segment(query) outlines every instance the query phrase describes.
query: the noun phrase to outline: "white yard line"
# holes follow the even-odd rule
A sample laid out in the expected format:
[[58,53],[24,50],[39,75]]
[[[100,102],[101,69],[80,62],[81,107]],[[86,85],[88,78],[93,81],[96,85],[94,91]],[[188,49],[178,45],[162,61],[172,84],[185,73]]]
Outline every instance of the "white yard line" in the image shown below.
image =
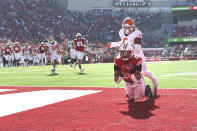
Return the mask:
[[[52,77],[54,76],[48,77],[11,77],[7,76],[9,77],[0,77],[0,80],[2,78],[7,79],[5,78],[16,79],[38,79],[36,78],[47,79],[49,78],[54,79],[61,79],[59,78],[63,79],[61,78],[66,78],[79,79],[78,77],[68,77],[70,76],[66,77]],[[93,78],[88,78],[89,79],[102,79],[100,80],[105,79],[112,79],[114,78],[105,77],[99,78],[95,78],[91,77]],[[80,79],[88,79],[85,77],[81,77]]]
[[3,92],[17,90],[15,89],[0,89],[0,92]]
[[94,94],[102,91],[98,90],[44,90],[42,91],[36,91],[26,92],[11,94],[0,95],[0,117],[1,117],[28,110],[36,108],[41,107],[63,101],[80,97],[87,95],[88,95]]
[[183,73],[179,73],[169,74],[161,75],[161,77],[165,77],[174,76],[197,76],[197,72],[181,72]]

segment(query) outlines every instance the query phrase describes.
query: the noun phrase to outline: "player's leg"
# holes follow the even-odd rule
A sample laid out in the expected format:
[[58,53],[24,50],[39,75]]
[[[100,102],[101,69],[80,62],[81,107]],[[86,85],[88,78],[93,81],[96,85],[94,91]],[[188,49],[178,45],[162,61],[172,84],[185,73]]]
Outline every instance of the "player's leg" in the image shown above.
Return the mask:
[[145,63],[145,59],[143,56],[142,61],[143,59],[142,66],[142,74],[150,79],[151,79],[151,80],[153,84],[154,92],[156,95],[157,89],[157,85],[158,87],[157,79],[147,70],[146,61]]
[[42,56],[43,55],[39,54],[39,65],[42,65]]
[[135,97],[135,89],[130,83],[124,82],[124,86],[126,94],[127,99],[128,97],[128,102],[133,102]]
[[24,55],[24,61],[26,64],[27,67],[29,63],[28,59],[28,55]]
[[58,64],[59,64],[57,55],[55,54],[51,54],[51,58],[53,62],[53,69],[51,70],[53,74],[57,73],[55,71]]
[[73,67],[75,70],[77,63],[78,65],[78,57],[77,53],[78,55],[78,51],[74,51],[74,57],[76,61],[77,62],[74,62]]
[[71,61],[70,66],[72,67],[75,61],[74,62],[75,57],[75,53],[76,52],[72,51],[70,53],[70,59]]
[[39,54],[39,65],[43,65],[45,63],[44,60],[45,55],[43,54]]
[[16,63],[16,67],[18,67],[20,62],[21,56],[20,58],[20,53],[16,53],[15,55]]
[[43,65],[47,64],[45,62],[45,54],[42,60],[43,61]]
[[145,97],[145,87],[144,78],[143,77],[139,80],[141,81],[137,84],[136,91],[137,98],[141,99]]
[[6,57],[6,64],[8,68],[10,65],[10,55],[6,55],[5,59]]
[[81,73],[82,72],[85,70],[81,67],[82,59],[83,61],[84,52],[78,52],[78,57],[77,55],[78,61],[78,65]]

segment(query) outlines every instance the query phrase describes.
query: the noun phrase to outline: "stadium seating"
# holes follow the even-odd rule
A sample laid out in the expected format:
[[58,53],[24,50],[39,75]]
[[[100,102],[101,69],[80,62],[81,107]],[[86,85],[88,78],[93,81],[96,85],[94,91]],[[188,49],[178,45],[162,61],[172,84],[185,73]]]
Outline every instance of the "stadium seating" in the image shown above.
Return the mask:
[[193,37],[197,36],[197,31],[196,33],[197,29],[197,26],[182,26],[178,27],[175,27],[172,31],[172,36],[173,38],[182,37]]
[[[121,22],[126,16],[130,16],[135,19],[137,26],[143,33],[149,31],[153,30],[157,28],[161,25],[161,19],[160,14],[148,13],[150,14],[138,13],[139,14],[133,13],[125,13],[121,14],[121,13],[116,14],[108,13],[86,12],[84,13],[80,12],[76,12],[66,11],[62,9],[57,7],[51,0],[38,0],[34,1],[18,0],[14,1],[10,0],[2,0],[0,7],[1,9],[0,31],[2,39],[12,39],[13,41],[30,42],[28,41],[38,42],[43,41],[47,36],[52,35],[59,41],[61,41],[60,34],[61,32],[65,33],[66,37],[69,39],[73,39],[75,33],[80,31],[88,41],[92,43],[96,43],[101,42],[99,43],[105,44],[110,41],[114,41],[119,40],[118,32],[121,27]],[[146,42],[146,40],[143,40],[147,43],[151,41]]]

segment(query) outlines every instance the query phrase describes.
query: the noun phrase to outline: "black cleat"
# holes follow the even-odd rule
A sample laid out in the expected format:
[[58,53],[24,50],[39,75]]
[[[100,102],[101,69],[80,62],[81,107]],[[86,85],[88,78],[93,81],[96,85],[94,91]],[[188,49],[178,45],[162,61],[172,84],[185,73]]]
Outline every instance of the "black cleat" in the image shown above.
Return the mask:
[[153,95],[151,89],[149,85],[146,85],[145,90],[145,96],[151,98],[153,98]]
[[157,89],[154,89],[153,97],[157,97]]
[[127,100],[128,103],[134,103],[134,98]]
[[130,98],[127,94],[126,97],[128,98],[127,102],[129,103],[133,103],[134,102],[134,98]]

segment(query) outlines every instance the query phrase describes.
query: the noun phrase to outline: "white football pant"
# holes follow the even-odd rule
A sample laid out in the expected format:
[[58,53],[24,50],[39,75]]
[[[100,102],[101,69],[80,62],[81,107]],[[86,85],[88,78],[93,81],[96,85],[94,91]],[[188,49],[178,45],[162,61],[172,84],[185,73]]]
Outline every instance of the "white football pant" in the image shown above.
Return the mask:
[[126,93],[130,98],[130,99],[135,98],[139,98],[140,99],[145,97],[145,89],[144,78],[142,77],[137,83],[131,84],[124,81],[124,85]]

